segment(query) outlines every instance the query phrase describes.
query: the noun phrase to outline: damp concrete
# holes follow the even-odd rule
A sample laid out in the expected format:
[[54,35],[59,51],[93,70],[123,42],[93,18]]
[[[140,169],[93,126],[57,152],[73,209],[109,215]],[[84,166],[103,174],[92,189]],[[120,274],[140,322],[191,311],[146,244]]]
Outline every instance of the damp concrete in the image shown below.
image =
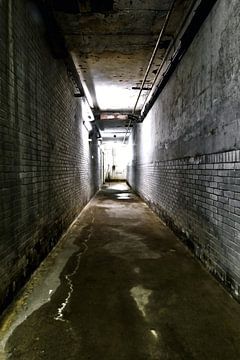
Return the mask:
[[208,273],[176,237],[146,205],[123,183],[115,183],[104,187],[82,212],[9,308],[1,318],[0,337],[0,359],[23,360],[57,359],[62,360],[144,360],[151,359],[168,360],[180,359],[213,360],[240,359],[240,306]]

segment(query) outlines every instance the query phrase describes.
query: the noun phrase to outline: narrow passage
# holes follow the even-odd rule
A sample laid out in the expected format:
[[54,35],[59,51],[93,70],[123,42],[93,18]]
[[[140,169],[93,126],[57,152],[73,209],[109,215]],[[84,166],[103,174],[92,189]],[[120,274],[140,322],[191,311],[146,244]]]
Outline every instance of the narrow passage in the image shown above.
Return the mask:
[[21,360],[90,360],[158,360],[190,359],[213,360],[240,359],[240,307],[213,278],[209,275],[175,236],[145,204],[124,184],[116,183],[103,188],[79,216],[57,246],[43,263],[2,320],[0,332],[0,359]]

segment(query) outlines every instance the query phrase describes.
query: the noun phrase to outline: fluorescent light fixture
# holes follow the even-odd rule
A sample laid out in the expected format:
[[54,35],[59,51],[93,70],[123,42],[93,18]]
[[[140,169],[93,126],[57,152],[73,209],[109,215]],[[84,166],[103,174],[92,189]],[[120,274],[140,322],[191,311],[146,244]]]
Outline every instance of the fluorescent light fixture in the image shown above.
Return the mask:
[[93,121],[95,120],[94,117],[93,113],[86,99],[86,98],[82,97],[84,98],[81,98],[82,110],[82,117],[84,121]]
[[94,108],[94,104],[93,103],[92,98],[88,89],[88,87],[87,87],[85,82],[83,81],[82,80],[82,84],[84,91],[86,97],[89,105],[90,105],[91,108]]
[[90,122],[88,120],[84,120],[83,123],[88,132],[90,132],[92,130],[92,126]]

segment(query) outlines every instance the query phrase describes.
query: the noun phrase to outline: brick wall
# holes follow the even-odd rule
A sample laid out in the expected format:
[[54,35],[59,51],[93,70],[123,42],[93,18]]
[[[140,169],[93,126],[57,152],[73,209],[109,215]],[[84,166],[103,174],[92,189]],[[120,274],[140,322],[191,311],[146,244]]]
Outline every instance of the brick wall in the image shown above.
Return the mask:
[[129,143],[133,148],[134,157],[128,169],[128,182],[187,244],[208,268],[231,292],[239,301],[240,269],[240,158],[239,154],[240,144],[240,108],[238,99],[240,91],[239,73],[240,69],[239,54],[239,41],[240,21],[238,15],[240,11],[238,1],[219,0],[204,24],[173,75],[142,124],[138,124],[134,129]]
[[4,307],[38,264],[54,245],[65,230],[99,187],[99,168],[97,140],[88,143],[88,133],[83,125],[81,103],[74,95],[74,90],[62,61],[53,59],[47,45],[42,23],[31,13],[26,0],[1,0],[0,5],[0,121],[1,153],[0,162],[0,310]]

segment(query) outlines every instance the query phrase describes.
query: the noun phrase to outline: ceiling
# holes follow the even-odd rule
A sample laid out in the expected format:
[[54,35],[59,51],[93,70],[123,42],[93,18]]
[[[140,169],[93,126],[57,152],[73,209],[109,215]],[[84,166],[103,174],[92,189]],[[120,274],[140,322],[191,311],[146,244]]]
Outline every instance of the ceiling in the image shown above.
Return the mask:
[[[140,87],[159,34],[172,1],[168,0],[86,0],[81,0],[78,13],[70,14],[60,11],[56,12],[56,18],[63,32],[67,46],[72,56],[86,93],[90,93],[90,102],[94,110],[95,116],[98,120],[98,126],[106,138],[111,137],[113,133],[122,138],[129,120],[116,116],[120,113],[128,114],[132,112],[137,99]],[[193,0],[176,0],[173,12],[161,42],[144,88],[149,89],[170,41],[175,35]],[[136,108],[137,112],[141,110],[148,91],[144,89]],[[101,113],[110,114],[117,113],[115,118],[104,116],[100,119]]]

